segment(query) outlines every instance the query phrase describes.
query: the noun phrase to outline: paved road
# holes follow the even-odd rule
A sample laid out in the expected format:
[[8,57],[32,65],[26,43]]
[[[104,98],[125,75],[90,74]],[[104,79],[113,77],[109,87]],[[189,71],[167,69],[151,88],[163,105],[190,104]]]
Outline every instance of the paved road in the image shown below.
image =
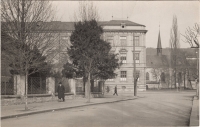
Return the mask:
[[138,93],[138,96],[142,97],[135,100],[124,101],[115,103],[105,104],[98,105],[72,109],[65,110],[34,115],[23,117],[2,120],[1,123],[2,127],[14,127],[12,126],[19,127],[119,127],[142,126],[189,126],[189,121],[192,103],[192,97],[196,92],[147,92],[145,93]]

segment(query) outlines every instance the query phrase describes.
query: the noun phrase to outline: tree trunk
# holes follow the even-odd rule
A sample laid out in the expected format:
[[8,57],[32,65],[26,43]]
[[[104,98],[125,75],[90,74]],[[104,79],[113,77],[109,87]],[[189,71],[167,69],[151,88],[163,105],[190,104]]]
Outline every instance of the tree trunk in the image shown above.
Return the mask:
[[137,96],[137,79],[134,79],[134,96]]
[[83,77],[83,81],[84,91],[85,98],[87,98],[87,89],[86,85],[87,85],[86,79],[87,78]]
[[90,86],[91,88],[90,79],[90,71],[88,75],[87,86],[87,101],[89,104],[90,100],[90,91],[91,93]]
[[[94,92],[94,79],[93,79],[90,81],[91,85],[91,92]],[[95,90],[95,92],[96,92],[96,91]]]
[[184,83],[184,91],[186,87],[185,86],[185,75],[186,75],[184,71],[184,81],[183,79]]
[[26,72],[25,75],[25,110],[28,110],[28,99],[27,101],[28,95],[28,81],[27,83],[28,79],[28,72]]
[[174,83],[176,89],[176,67],[175,69],[174,78]]

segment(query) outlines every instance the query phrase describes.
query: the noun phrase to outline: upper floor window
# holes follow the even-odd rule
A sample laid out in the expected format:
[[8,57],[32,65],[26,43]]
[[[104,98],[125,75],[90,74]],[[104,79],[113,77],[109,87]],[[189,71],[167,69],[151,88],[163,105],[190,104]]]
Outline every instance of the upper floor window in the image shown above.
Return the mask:
[[66,36],[61,36],[61,41],[65,43],[66,42],[67,43],[69,38]]
[[135,52],[135,57],[136,63],[140,63],[140,59],[139,54],[138,52]]
[[123,62],[121,63],[126,63],[126,59],[127,55],[126,53],[121,53],[120,56],[120,60]]
[[126,81],[126,77],[127,77],[126,71],[122,71],[121,70],[120,81]]
[[113,36],[108,36],[106,40],[106,41],[110,43],[111,46],[113,46],[114,42]]
[[134,37],[135,46],[140,46],[139,43],[139,37],[137,36]]
[[125,36],[121,36],[120,38],[120,42],[121,46],[127,46],[127,37]]
[[112,79],[107,79],[107,81],[114,81],[113,77]]

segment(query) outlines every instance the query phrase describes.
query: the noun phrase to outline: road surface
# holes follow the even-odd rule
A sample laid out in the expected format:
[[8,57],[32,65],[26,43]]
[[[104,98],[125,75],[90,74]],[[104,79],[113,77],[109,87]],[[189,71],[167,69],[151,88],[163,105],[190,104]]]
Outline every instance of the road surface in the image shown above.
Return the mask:
[[192,103],[192,98],[195,92],[174,92],[176,91],[170,92],[156,92],[150,91],[152,92],[142,92],[137,94],[142,98],[140,98],[133,100],[104,104],[97,105],[79,108],[70,109],[59,111],[32,115],[23,117],[7,119],[1,121],[2,127],[121,127],[144,126],[189,126],[189,120],[191,111]]

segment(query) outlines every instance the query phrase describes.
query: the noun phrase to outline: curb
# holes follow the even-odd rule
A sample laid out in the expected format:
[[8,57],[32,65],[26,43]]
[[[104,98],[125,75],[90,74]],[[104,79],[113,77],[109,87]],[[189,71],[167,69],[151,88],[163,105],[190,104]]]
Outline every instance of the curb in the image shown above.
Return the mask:
[[109,103],[114,103],[123,101],[134,100],[140,98],[139,97],[135,98],[125,99],[113,101],[103,102],[98,103],[84,104],[76,106],[67,107],[61,108],[57,108],[45,110],[38,111],[26,113],[13,115],[8,116],[4,116],[0,118],[2,119],[0,120],[12,118],[16,118],[24,116],[26,116],[30,115],[43,113],[50,112],[63,110],[75,108],[84,107],[94,105],[104,104]]

